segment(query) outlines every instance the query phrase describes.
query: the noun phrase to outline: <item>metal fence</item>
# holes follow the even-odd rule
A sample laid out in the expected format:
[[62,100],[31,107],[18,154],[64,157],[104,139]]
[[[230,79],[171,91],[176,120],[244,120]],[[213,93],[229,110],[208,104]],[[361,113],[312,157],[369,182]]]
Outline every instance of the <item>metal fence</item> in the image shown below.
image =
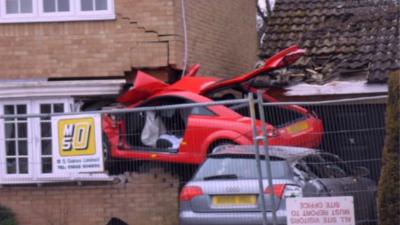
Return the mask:
[[[26,114],[22,106],[16,105],[0,116],[1,174],[2,184],[62,182],[81,180],[110,180],[127,172],[145,174],[155,168],[163,168],[162,173],[169,173],[179,178],[181,195],[180,200],[181,224],[189,224],[190,220],[218,223],[212,220],[221,220],[222,225],[231,219],[236,220],[243,219],[257,221],[261,224],[281,224],[287,217],[285,198],[301,197],[353,196],[356,223],[368,222],[376,223],[375,199],[380,172],[384,135],[384,121],[385,105],[380,97],[318,102],[267,102],[260,94],[254,98],[202,103],[191,103],[179,98],[159,99],[139,108],[120,108],[93,112],[59,113]],[[102,147],[105,159],[105,172],[71,178],[52,174],[54,167],[52,158],[56,145],[50,143],[56,134],[51,132],[51,117],[61,116],[90,115],[101,115]],[[305,222],[301,218],[322,218],[325,212],[319,211],[320,215],[292,216],[291,225]],[[246,155],[237,147],[226,148],[237,145],[250,146],[251,156]],[[209,153],[214,161],[203,165],[204,169],[197,170],[206,160]],[[246,166],[253,167],[251,175],[245,174]],[[243,157],[231,167],[229,158],[238,159]],[[249,158],[253,159],[253,163],[247,163]],[[276,146],[289,146],[282,149]]]

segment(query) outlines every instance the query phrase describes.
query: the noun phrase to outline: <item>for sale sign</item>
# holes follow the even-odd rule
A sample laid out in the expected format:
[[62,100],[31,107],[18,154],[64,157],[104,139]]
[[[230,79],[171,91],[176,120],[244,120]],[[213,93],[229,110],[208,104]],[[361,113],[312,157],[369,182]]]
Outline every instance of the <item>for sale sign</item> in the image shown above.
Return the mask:
[[53,145],[53,157],[54,173],[67,173],[98,172],[102,172],[104,169],[102,145],[101,124],[101,120],[99,115],[78,115],[76,116],[57,116],[52,118],[52,132],[54,134]]
[[287,215],[287,224],[290,225],[355,225],[354,206],[353,197],[349,196],[343,196],[339,197],[324,197],[294,198],[290,198],[286,199]]

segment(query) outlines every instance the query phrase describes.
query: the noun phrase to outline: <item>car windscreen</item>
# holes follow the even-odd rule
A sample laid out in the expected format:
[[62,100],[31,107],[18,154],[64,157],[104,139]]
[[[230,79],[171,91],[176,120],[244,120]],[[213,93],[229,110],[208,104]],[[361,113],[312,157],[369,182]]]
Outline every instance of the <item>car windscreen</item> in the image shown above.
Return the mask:
[[350,170],[344,162],[339,158],[334,155],[328,154],[321,154],[317,155],[312,155],[304,158],[304,160],[311,171],[313,173],[318,177],[321,178],[341,178],[350,176],[351,173]]
[[[195,176],[193,180],[225,179],[257,179],[258,177],[256,161],[254,158],[222,157],[217,158],[210,158],[206,160],[204,164],[200,167]],[[290,177],[289,167],[285,160],[271,160],[272,178],[277,178],[277,179]],[[268,178],[266,171],[266,165],[265,160],[261,159],[261,166],[262,174],[263,178]]]

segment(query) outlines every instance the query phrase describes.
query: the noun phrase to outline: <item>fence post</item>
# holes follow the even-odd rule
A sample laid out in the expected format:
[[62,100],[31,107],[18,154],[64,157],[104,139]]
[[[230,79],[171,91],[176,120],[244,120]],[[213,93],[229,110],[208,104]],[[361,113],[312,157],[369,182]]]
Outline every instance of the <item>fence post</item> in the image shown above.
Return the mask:
[[263,221],[262,222],[263,225],[267,225],[267,219],[266,212],[267,214],[265,203],[264,189],[262,173],[260,157],[259,142],[260,141],[262,137],[258,137],[257,124],[257,120],[255,110],[255,103],[253,95],[253,93],[250,93],[248,97],[249,103],[250,116],[252,121],[253,137],[254,145],[256,152],[256,162],[258,179],[259,189],[259,194],[261,199],[262,217]]
[[276,205],[275,196],[275,192],[273,186],[272,175],[269,151],[268,144],[269,146],[268,139],[268,133],[266,124],[266,120],[264,112],[263,104],[262,91],[258,89],[257,94],[257,101],[262,127],[262,132],[263,146],[265,157],[266,171],[268,178],[268,184],[271,192],[270,197],[272,205],[272,213],[273,225],[277,225]]

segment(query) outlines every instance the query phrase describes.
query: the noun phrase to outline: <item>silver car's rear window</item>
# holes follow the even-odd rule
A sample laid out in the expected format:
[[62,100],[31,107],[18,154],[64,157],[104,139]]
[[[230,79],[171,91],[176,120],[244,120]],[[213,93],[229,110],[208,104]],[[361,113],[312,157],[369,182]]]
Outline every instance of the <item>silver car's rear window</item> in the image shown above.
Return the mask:
[[[235,177],[238,179],[258,179],[256,161],[254,158],[220,157],[222,158],[211,158],[207,159],[205,163],[200,167],[193,180],[204,180],[204,178],[227,175],[236,175],[230,177]],[[272,174],[272,178],[287,178],[291,176],[290,171],[287,162],[284,160],[272,160],[271,163]],[[265,160],[261,160],[261,164],[262,176],[267,179],[266,166]]]

